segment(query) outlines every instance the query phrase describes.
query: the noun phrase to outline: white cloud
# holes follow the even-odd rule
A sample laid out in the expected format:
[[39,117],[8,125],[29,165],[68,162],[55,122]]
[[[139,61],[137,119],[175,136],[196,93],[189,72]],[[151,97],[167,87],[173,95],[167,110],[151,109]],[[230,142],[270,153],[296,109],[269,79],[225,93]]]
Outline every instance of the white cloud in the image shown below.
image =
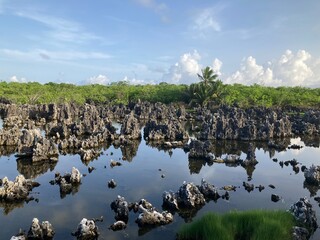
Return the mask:
[[28,82],[26,78],[23,77],[19,78],[15,75],[9,78],[9,82],[15,82],[24,83]]
[[111,58],[111,56],[107,54],[98,52],[92,52],[70,51],[50,51],[43,49],[35,49],[28,51],[23,51],[12,49],[0,49],[0,53],[10,58],[29,61],[30,60],[52,60],[65,61],[76,60],[99,59],[107,59]]
[[215,58],[212,64],[212,68],[217,75],[221,75],[222,73],[220,71],[222,67],[223,64],[222,61],[218,60],[220,59]]
[[140,79],[132,78],[128,78],[126,75],[123,80],[124,81],[125,81],[132,85],[140,85],[151,84],[155,84],[155,82],[153,81],[148,81]]
[[199,61],[201,58],[200,54],[199,54],[195,49],[193,53],[186,53],[181,56],[179,62],[178,62],[171,66],[168,73],[163,76],[163,81],[171,83],[178,84],[182,83],[189,84],[197,81],[198,80],[197,73],[200,73],[201,69],[201,64],[200,66]]
[[93,76],[87,79],[84,83],[85,84],[94,84],[107,85],[111,82],[109,78],[107,76],[103,75],[99,74],[101,75],[95,76]]
[[264,66],[257,63],[255,58],[251,56],[243,60],[241,64],[240,69],[225,79],[224,83],[239,83],[247,85],[250,85],[255,83],[268,86],[295,86],[316,87],[320,87],[320,59],[313,59],[310,53],[304,50],[300,50],[294,53],[288,49],[278,60],[269,62]]
[[30,19],[37,22],[42,24],[51,30],[45,32],[45,35],[51,39],[60,42],[83,43],[89,42],[93,40],[102,40],[102,38],[96,35],[85,30],[79,23],[61,18],[50,16],[47,14],[42,14],[34,12],[17,12],[16,15],[25,18]]
[[201,32],[204,31],[210,30],[217,31],[217,32],[221,31],[221,27],[219,22],[218,22],[216,18],[214,9],[212,8],[208,8],[210,9],[205,9],[198,14],[194,20],[193,26],[192,27],[193,29]]

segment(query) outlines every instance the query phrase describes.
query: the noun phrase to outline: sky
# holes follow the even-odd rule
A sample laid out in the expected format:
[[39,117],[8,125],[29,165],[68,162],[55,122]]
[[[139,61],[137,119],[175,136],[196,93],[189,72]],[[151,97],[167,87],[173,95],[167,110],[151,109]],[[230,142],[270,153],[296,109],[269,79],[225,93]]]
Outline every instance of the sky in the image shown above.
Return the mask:
[[92,1],[82,0],[56,0],[52,1],[34,0],[0,0],[0,80],[5,81],[46,83],[50,82],[80,84],[106,84],[124,80],[134,84],[156,84],[162,82],[178,84],[188,84],[199,81],[197,74],[206,66],[213,68],[223,82],[229,84],[239,83],[247,85],[258,84],[268,86],[289,86],[320,87],[320,0],[303,1],[299,0],[263,0],[259,1],[247,0],[99,0]]

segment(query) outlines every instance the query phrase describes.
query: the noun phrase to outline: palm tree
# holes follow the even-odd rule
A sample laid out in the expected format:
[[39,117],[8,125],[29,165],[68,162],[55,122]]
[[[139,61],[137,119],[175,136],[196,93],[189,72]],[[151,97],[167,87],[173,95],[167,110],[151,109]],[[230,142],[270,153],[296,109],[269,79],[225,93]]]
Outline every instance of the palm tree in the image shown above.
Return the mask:
[[189,95],[191,99],[190,103],[193,104],[193,103],[197,103],[203,106],[209,102],[207,101],[214,101],[215,103],[219,103],[221,97],[222,87],[223,85],[221,80],[217,79],[218,75],[214,73],[214,70],[209,67],[207,67],[201,70],[202,74],[203,75],[197,74],[200,80],[202,80],[198,83],[195,83],[190,85],[188,91],[188,95]]
[[206,68],[202,69],[201,70],[202,74],[203,75],[197,74],[199,79],[201,80],[201,84],[202,82],[205,86],[209,86],[208,85],[213,83],[217,80],[218,76],[219,75],[215,74],[213,69],[208,66]]

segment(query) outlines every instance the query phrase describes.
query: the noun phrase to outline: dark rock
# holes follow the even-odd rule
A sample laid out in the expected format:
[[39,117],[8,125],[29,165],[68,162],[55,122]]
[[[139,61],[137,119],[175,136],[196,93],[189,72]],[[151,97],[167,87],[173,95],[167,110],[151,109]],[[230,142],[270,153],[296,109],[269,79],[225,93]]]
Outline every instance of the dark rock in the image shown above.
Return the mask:
[[289,210],[295,218],[295,219],[308,228],[312,234],[315,230],[316,230],[318,226],[317,222],[316,213],[313,209],[311,204],[309,200],[305,197],[306,198],[300,198],[300,200],[292,205]]
[[111,206],[111,208],[115,213],[115,219],[118,221],[122,221],[126,223],[128,222],[129,214],[129,209],[127,201],[125,201],[125,198],[120,196],[117,196],[117,199],[112,202],[110,206]]
[[179,189],[177,193],[178,198],[178,203],[179,207],[180,205],[187,208],[193,208],[199,205],[201,205],[200,206],[205,204],[205,200],[204,196],[199,190],[193,183],[187,183],[185,182]]
[[91,166],[89,167],[88,168],[88,172],[91,173],[94,169],[95,171],[95,168]]
[[117,184],[114,179],[110,179],[112,180],[108,181],[108,187],[110,188],[114,188],[118,185]]
[[124,230],[126,227],[127,226],[125,222],[121,221],[116,221],[116,222],[112,224],[109,228],[110,229],[114,231]]
[[205,198],[215,200],[215,201],[220,198],[220,196],[217,189],[211,184],[207,183],[203,178],[201,181],[201,185],[199,186],[198,187],[200,191],[204,196]]
[[202,142],[202,141],[195,140],[191,140],[189,147],[190,151],[188,157],[194,159],[203,159],[211,161],[212,160],[215,158],[214,154],[211,153],[212,145],[209,141]]
[[172,210],[178,210],[179,208],[178,203],[178,199],[176,198],[178,198],[177,194],[172,191],[167,192],[166,190],[163,194],[163,205]]
[[308,168],[304,170],[304,174],[306,182],[307,183],[313,185],[319,185],[320,183],[320,166],[316,166],[312,165],[308,170]]
[[277,202],[281,199],[280,196],[276,195],[277,194],[273,194],[271,195],[271,199],[273,202]]
[[258,188],[259,192],[260,192],[265,189],[265,187],[261,185],[255,187]]
[[122,163],[117,161],[111,160],[110,163],[110,167],[121,166],[122,164]]
[[246,182],[243,182],[243,185],[246,191],[249,192],[253,191],[254,189],[254,185]]
[[310,235],[309,231],[306,228],[294,226],[292,232],[293,230],[292,239],[293,240],[308,240]]

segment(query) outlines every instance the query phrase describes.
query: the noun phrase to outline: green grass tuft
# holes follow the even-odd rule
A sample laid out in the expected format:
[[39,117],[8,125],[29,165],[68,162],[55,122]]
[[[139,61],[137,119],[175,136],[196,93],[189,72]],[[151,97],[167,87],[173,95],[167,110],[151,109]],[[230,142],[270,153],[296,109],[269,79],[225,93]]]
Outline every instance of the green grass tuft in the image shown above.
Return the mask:
[[186,240],[190,239],[195,240],[266,240],[272,239],[275,240],[279,239],[280,240],[292,239],[292,228],[296,223],[293,216],[288,212],[281,210],[274,211],[258,210],[253,210],[242,212],[235,211],[222,215],[209,213],[198,220],[192,223],[182,226],[177,235],[177,239],[182,240]]

